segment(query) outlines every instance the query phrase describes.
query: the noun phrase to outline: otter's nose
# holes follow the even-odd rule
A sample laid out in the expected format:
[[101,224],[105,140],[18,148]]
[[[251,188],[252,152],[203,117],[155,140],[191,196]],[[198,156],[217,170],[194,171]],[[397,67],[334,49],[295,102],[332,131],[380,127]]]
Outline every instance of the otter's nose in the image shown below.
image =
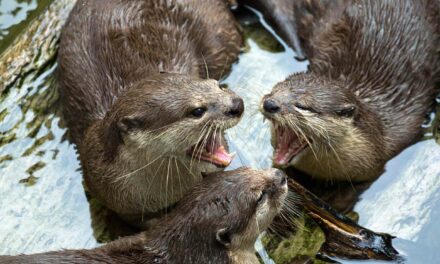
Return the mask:
[[273,114],[278,112],[280,111],[280,107],[278,105],[274,100],[270,99],[265,99],[263,103],[263,108],[265,112]]
[[244,104],[242,99],[237,97],[232,100],[232,106],[225,114],[226,116],[234,118],[239,117],[243,114],[244,108]]
[[278,169],[272,169],[272,173],[274,178],[275,183],[282,187],[287,184],[287,175],[282,171]]

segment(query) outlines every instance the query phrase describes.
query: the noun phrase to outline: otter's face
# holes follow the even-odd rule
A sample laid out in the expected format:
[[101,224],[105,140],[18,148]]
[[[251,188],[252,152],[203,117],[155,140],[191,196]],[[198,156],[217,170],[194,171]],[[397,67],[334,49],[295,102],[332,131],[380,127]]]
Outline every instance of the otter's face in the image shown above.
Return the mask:
[[[270,169],[262,172],[258,177],[263,177],[259,183],[251,179],[252,183],[250,184],[251,188],[254,192],[254,194],[250,202],[256,204],[253,215],[250,218],[246,227],[243,231],[235,235],[232,239],[231,248],[236,249],[254,248],[255,243],[259,235],[270,226],[276,215],[278,215],[283,208],[288,193],[287,180],[287,176],[282,171],[275,169]],[[256,177],[253,175],[249,177]],[[292,203],[291,206],[295,206]]]
[[138,84],[125,95],[126,100],[125,105],[130,105],[130,109],[121,115],[118,121],[118,126],[125,144],[133,147],[133,152],[137,153],[140,148],[155,156],[149,159],[174,157],[188,166],[196,165],[205,169],[200,171],[212,172],[225,167],[232,161],[233,155],[229,154],[224,137],[224,131],[237,124],[244,110],[243,100],[231,91],[221,88],[216,80],[195,79],[183,75],[173,74],[161,74],[152,79],[151,78]]
[[[282,207],[287,194],[287,176],[281,171],[276,169],[262,170],[255,170],[247,168],[242,168],[237,170],[218,173],[208,176],[195,191],[190,194],[188,200],[182,199],[183,211],[189,212],[187,216],[198,220],[195,222],[191,222],[194,234],[200,234],[232,250],[252,248],[259,234],[268,228],[275,216],[278,214]],[[207,232],[212,230],[213,234],[207,234]]]
[[[356,101],[356,97],[340,82],[327,80],[308,74],[300,74],[291,76],[285,81],[276,85],[271,93],[263,97],[261,109],[266,118],[272,121],[273,126],[272,133],[272,144],[275,150],[273,161],[276,166],[284,167],[288,165],[293,164],[315,176],[327,176],[334,173],[346,177],[340,168],[346,167],[350,169],[346,162],[351,163],[347,158],[355,158],[357,154],[355,148],[366,152],[371,151],[369,133],[365,133],[366,129],[372,127],[367,123],[373,123],[368,120],[362,120],[364,110],[359,108],[360,104]],[[352,164],[357,167],[360,164]]]

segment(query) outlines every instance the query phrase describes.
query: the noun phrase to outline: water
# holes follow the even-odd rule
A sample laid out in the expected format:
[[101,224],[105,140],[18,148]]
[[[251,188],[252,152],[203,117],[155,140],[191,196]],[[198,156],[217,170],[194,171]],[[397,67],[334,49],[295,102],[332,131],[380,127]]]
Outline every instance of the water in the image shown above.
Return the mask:
[[[40,70],[31,72],[1,95],[0,108],[0,254],[32,253],[65,248],[91,248],[108,239],[108,227],[102,219],[107,217],[107,212],[88,202],[82,183],[82,177],[75,149],[66,137],[66,130],[59,116],[59,109],[53,75],[56,65],[52,62]],[[355,208],[362,225],[375,230],[389,233],[399,237],[395,242],[396,248],[407,257],[409,263],[436,263],[440,258],[438,250],[440,246],[440,226],[438,222],[440,214],[440,149],[434,138],[417,143],[388,163],[386,172],[361,197]],[[260,168],[270,167],[272,150],[269,140],[269,130],[258,110],[259,102],[262,95],[269,92],[274,84],[286,78],[290,73],[306,70],[307,63],[295,62],[293,51],[278,41],[259,23],[257,16],[247,13],[242,21],[248,38],[246,50],[224,83],[243,97],[246,103],[246,112],[241,124],[227,132],[231,147],[238,155],[229,169],[244,165]],[[40,14],[49,1],[24,1],[0,0],[0,47],[8,46],[17,34],[27,25],[32,24],[32,18]],[[438,122],[432,122],[427,134],[435,134]],[[266,256],[265,263],[271,263]],[[342,261],[346,263],[360,263],[356,262]],[[21,28],[15,32],[14,27]]]
[[[73,248],[92,247],[96,245],[89,208],[82,184],[82,177],[74,146],[65,139],[66,130],[63,126],[58,114],[57,95],[54,83],[53,73],[56,67],[53,62],[39,71],[30,72],[22,81],[15,84],[1,95],[0,110],[0,221],[0,254],[16,254],[22,252],[30,253],[63,248]],[[13,38],[14,27],[31,23],[34,11],[44,8],[48,1],[16,1],[7,0],[0,2],[1,12],[0,16],[2,37],[1,46],[5,43],[5,38]]]
[[14,39],[14,37],[18,34],[36,17],[47,7],[51,0],[16,0],[18,1],[10,0],[0,0],[0,53],[2,53]]

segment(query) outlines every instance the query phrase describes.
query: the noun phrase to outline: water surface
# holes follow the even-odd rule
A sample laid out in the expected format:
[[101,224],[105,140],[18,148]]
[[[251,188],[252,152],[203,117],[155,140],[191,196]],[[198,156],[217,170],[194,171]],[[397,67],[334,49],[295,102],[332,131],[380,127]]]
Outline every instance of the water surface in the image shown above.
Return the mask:
[[9,46],[16,36],[20,33],[31,23],[32,19],[37,17],[49,4],[52,0],[0,0],[0,54]]
[[[91,210],[82,183],[82,175],[74,147],[66,137],[66,131],[59,113],[58,96],[54,82],[54,71],[56,66],[52,61],[40,72],[32,72],[11,87],[0,98],[0,254],[32,253],[65,248],[91,248],[106,240],[107,228],[96,215],[108,213],[104,210]],[[440,148],[433,138],[419,142],[388,163],[385,173],[362,196],[355,208],[361,224],[376,231],[386,232],[397,236],[396,248],[408,258],[408,263],[434,263],[439,260],[440,237],[440,226],[438,220],[440,216]],[[270,168],[272,151],[268,127],[258,110],[260,98],[271,90],[272,86],[294,72],[306,70],[307,62],[300,63],[294,60],[294,52],[279,40],[268,27],[261,24],[257,16],[247,12],[240,17],[247,37],[247,46],[231,73],[223,82],[245,99],[246,111],[242,122],[227,133],[231,147],[238,155],[229,169],[244,165],[259,168]],[[0,48],[9,46],[16,35],[32,22],[50,1],[22,1],[0,0]],[[437,121],[427,125],[428,138],[436,133]],[[271,263],[270,259],[264,258],[265,263]],[[271,252],[267,252],[273,257],[277,257]]]

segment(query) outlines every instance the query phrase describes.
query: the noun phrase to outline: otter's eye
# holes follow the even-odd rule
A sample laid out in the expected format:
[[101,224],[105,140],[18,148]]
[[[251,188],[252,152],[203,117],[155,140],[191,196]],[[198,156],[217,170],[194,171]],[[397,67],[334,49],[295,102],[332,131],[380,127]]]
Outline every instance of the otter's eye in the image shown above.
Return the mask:
[[336,109],[335,113],[340,116],[343,117],[349,117],[353,116],[353,115],[355,111],[355,107],[353,106],[351,106],[343,109],[337,110]]
[[191,115],[197,118],[201,118],[203,116],[207,109],[203,107],[199,107],[201,108],[196,108],[191,111]]
[[295,107],[301,110],[307,111],[314,112],[312,108],[308,107],[305,106],[297,103],[296,105],[295,103]]
[[264,190],[260,195],[257,200],[257,203],[260,204],[264,202],[266,200],[267,194]]

